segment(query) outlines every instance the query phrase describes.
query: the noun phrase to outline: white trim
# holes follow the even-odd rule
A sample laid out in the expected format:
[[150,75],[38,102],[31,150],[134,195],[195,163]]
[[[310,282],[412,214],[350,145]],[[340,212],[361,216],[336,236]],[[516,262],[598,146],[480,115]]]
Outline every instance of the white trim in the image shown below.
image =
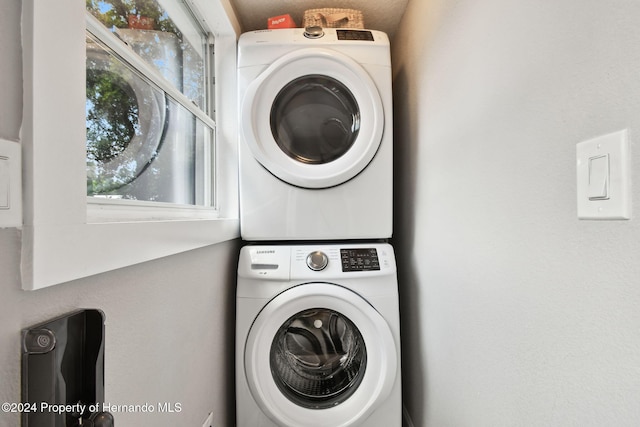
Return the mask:
[[44,227],[23,226],[22,276],[24,290],[34,290],[143,262],[206,246],[219,241],[229,240],[238,236],[238,222],[235,218],[226,220],[201,220],[115,223],[95,224],[68,224]]
[[170,220],[179,219],[185,220],[188,219],[200,220],[209,219],[217,219],[219,216],[217,211],[209,207],[203,206],[182,205],[170,203],[153,202],[105,198],[94,196],[92,197],[87,197],[87,222],[94,223]]
[[219,84],[216,93],[216,105],[225,107],[216,112],[217,166],[218,194],[221,208],[216,219],[123,222],[111,223],[90,223],[87,219],[85,147],[85,46],[86,16],[84,2],[62,0],[24,0],[22,17],[24,104],[22,136],[24,176],[24,216],[22,260],[22,285],[24,289],[32,290],[158,258],[239,237],[237,185],[236,110],[236,79],[235,75],[237,23],[225,0],[214,1],[194,0],[209,26],[216,34],[216,71]]

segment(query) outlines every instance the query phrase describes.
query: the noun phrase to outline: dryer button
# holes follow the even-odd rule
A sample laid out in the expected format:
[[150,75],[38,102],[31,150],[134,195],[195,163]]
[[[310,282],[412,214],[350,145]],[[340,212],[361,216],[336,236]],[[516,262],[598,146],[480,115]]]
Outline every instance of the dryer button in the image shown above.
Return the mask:
[[323,252],[319,251],[316,251],[309,254],[306,259],[307,266],[314,271],[320,271],[324,269],[328,264],[328,259],[327,255]]

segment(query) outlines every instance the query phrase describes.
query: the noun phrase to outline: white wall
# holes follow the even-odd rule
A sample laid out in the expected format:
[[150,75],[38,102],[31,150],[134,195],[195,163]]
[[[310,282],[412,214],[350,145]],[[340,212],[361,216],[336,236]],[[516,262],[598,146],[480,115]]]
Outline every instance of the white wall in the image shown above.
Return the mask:
[[[400,264],[403,334],[405,402],[416,426],[640,426],[640,89],[640,2],[633,0],[516,0],[411,0],[393,45],[396,122],[396,218],[394,242]],[[634,218],[630,221],[579,221],[576,217],[575,143],[624,128],[628,128],[632,154]]]
[[[20,402],[20,381],[21,329],[78,308],[100,308],[106,313],[106,402],[121,405],[165,402],[182,404],[182,412],[175,414],[114,414],[118,426],[201,426],[210,411],[214,412],[214,426],[222,427],[230,426],[234,417],[233,376],[234,273],[237,260],[238,241],[229,242],[34,292],[21,291],[19,266],[20,262],[21,235],[17,229],[0,229],[0,402]],[[0,0],[0,134],[2,138],[19,141],[22,109],[22,75],[20,37],[21,2]],[[20,424],[18,415],[0,412],[0,426],[13,427]]]

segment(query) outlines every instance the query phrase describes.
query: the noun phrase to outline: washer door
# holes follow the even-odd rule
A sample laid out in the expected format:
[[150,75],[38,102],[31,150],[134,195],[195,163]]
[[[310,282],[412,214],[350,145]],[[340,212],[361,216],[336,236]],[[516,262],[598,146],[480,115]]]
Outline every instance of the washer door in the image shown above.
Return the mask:
[[305,188],[325,188],[342,184],[360,173],[372,160],[380,145],[384,128],[384,113],[380,96],[374,82],[362,67],[346,55],[327,49],[312,48],[294,51],[276,60],[250,84],[242,101],[241,112],[242,136],[257,161],[274,175],[289,184]]
[[253,397],[264,413],[278,425],[293,427],[355,426],[366,419],[379,403],[388,397],[394,383],[398,363],[395,342],[386,321],[370,304],[357,294],[341,286],[327,283],[310,283],[297,286],[282,293],[269,302],[258,315],[252,326],[245,346],[244,361],[246,378]]

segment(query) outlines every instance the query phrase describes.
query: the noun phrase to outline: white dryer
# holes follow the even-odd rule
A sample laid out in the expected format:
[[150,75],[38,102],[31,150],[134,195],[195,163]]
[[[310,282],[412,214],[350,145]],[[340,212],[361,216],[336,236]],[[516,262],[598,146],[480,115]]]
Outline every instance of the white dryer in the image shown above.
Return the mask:
[[246,240],[314,240],[375,239],[392,237],[392,86],[389,42],[386,34],[378,31],[342,29],[323,29],[313,26],[314,31],[302,29],[285,29],[249,32],[241,35],[238,46],[238,66],[240,142],[239,147],[241,235]]
[[393,249],[389,244],[326,244],[290,246],[284,245],[250,245],[242,248],[238,268],[236,344],[236,398],[238,427],[326,427],[400,427],[402,423],[399,314],[396,269]]

